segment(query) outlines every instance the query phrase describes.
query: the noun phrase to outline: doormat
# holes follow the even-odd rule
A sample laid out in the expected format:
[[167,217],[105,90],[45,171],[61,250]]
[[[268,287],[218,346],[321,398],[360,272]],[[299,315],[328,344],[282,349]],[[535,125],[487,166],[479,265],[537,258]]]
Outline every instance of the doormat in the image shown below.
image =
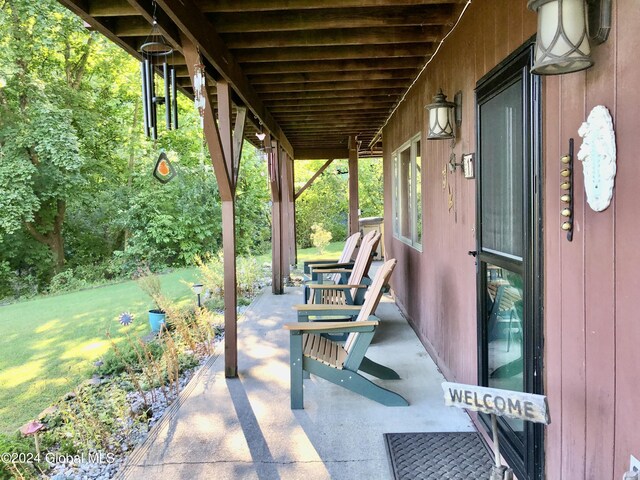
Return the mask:
[[479,436],[477,432],[448,432],[444,433],[388,433],[384,435],[394,480],[466,480],[480,478],[489,478],[493,464],[492,457]]

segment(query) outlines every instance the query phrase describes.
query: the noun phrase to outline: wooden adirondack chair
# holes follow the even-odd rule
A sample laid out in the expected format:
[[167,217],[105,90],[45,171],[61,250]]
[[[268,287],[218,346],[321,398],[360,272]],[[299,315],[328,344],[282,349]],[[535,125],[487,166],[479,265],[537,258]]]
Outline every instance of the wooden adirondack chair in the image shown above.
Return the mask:
[[[285,324],[284,328],[290,331],[291,409],[303,409],[303,378],[306,373],[311,373],[387,406],[407,406],[408,402],[401,396],[374,383],[357,372],[361,371],[382,379],[399,379],[398,374],[393,370],[370,360],[365,355],[379,322],[378,318],[372,315],[380,301],[383,286],[387,283],[396,264],[396,260],[391,258],[377,272],[368,291],[365,302],[362,306],[300,305],[294,307],[298,315],[298,322]],[[336,322],[312,321],[327,316],[343,315],[350,316],[359,311],[356,321]],[[344,345],[322,337],[321,333],[350,333]]]
[[[360,233],[358,232],[347,238],[341,255],[338,260],[321,260],[321,259],[306,261],[303,264],[303,273],[308,276],[307,280],[314,280],[316,279],[311,277],[313,267],[316,271],[324,265],[353,265],[352,259],[359,240],[360,240]],[[337,283],[340,279],[340,274],[335,274],[329,279]]]
[[[370,281],[366,277],[368,273],[373,257],[381,236],[380,232],[372,231],[363,238],[355,261],[352,268],[347,268],[337,265],[332,268],[324,266],[317,270],[319,274],[316,283],[307,283],[305,287],[305,302],[309,303],[344,305],[361,305],[364,300],[364,295]],[[323,280],[323,275],[339,275],[337,282],[334,278],[329,278],[327,283]]]

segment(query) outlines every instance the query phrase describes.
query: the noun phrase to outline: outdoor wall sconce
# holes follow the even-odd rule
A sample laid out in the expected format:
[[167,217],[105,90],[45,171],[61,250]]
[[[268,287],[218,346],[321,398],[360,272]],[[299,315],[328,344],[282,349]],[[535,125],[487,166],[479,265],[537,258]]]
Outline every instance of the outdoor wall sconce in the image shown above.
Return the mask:
[[433,98],[433,103],[426,105],[428,113],[428,131],[427,138],[431,140],[434,139],[455,139],[454,125],[456,116],[455,110],[457,106],[456,103],[448,101],[440,88],[437,93]]
[[586,69],[593,65],[593,61],[590,56],[590,40],[596,44],[602,43],[607,39],[611,24],[611,0],[528,0],[528,9],[538,12],[538,27],[536,41],[536,58],[531,72],[541,75],[549,75],[570,73]]

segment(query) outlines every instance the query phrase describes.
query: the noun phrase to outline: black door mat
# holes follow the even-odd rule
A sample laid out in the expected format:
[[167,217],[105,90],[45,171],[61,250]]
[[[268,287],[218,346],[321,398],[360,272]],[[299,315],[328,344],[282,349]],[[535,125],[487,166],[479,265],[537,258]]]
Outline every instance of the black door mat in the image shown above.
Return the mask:
[[388,433],[384,435],[394,480],[463,480],[489,478],[493,463],[490,453],[476,432],[448,432],[444,433]]

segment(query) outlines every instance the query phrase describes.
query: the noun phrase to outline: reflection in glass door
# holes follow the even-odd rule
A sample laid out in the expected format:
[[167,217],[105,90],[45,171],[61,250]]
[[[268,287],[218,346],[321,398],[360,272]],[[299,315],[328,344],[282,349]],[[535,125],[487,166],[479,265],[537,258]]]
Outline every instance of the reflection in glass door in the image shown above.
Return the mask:
[[[479,384],[490,387],[530,393],[541,393],[541,345],[540,276],[541,252],[539,247],[540,225],[540,199],[535,184],[539,174],[539,81],[529,73],[533,50],[527,44],[479,82],[477,90],[478,158],[477,219]],[[542,433],[540,427],[517,420],[499,418],[499,429],[504,455],[521,480],[542,478]]]

